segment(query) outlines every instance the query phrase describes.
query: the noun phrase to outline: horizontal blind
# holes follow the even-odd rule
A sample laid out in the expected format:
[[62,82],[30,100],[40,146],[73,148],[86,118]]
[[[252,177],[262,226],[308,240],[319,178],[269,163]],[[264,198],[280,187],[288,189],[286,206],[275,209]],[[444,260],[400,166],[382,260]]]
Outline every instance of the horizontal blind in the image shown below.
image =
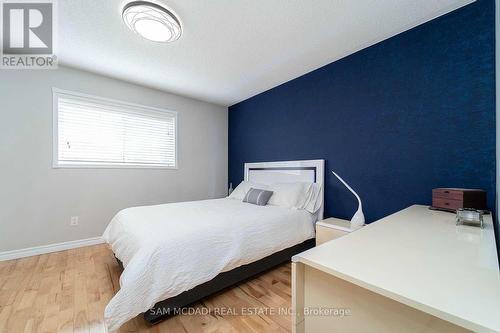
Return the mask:
[[96,165],[176,167],[176,121],[174,113],[157,111],[125,104],[111,103],[91,98],[59,94],[57,98],[58,154],[58,164],[63,165]]

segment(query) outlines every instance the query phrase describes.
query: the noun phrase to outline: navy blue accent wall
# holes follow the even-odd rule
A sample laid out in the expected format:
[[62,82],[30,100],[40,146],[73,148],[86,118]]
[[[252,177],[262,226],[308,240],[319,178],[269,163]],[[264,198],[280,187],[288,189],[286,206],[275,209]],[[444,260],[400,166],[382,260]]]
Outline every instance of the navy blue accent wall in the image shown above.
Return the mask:
[[[366,219],[370,222],[413,204],[431,204],[431,188],[440,187],[457,187],[480,188],[487,190],[489,208],[494,209],[495,188],[495,0],[480,0],[474,3],[302,76],[230,107],[229,116],[229,180],[236,186],[243,178],[243,163],[248,162],[325,158],[327,170],[335,170],[358,191],[363,201]],[[328,172],[325,184],[326,215],[349,219],[357,208],[357,200]]]

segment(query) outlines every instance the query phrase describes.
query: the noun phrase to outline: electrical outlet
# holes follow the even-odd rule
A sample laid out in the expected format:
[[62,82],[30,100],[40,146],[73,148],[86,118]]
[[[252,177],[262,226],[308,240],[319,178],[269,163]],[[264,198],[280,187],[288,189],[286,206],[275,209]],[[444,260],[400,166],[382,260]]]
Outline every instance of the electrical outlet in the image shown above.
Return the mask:
[[79,222],[79,217],[77,216],[72,216],[70,220],[70,226],[78,226]]

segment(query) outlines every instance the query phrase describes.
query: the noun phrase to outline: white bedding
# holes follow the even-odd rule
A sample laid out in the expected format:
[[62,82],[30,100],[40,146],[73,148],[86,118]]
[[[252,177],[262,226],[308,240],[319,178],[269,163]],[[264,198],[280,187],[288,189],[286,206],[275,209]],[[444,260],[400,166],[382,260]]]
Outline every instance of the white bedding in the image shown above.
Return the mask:
[[105,311],[105,320],[110,332],[117,330],[122,324],[139,314],[147,311],[157,302],[174,296],[212,279],[220,273],[260,259],[280,250],[293,246],[314,237],[314,216],[306,211],[274,206],[258,206],[231,199],[219,199],[130,208],[120,211],[113,219],[105,230],[103,237],[110,245],[117,258],[123,262],[125,268],[120,278],[120,289],[107,305]]

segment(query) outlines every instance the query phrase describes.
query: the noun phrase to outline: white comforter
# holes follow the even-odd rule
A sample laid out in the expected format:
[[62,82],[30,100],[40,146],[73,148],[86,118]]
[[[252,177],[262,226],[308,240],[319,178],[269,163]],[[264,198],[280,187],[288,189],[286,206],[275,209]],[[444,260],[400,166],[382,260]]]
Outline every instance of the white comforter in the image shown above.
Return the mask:
[[117,258],[123,262],[125,268],[120,278],[120,289],[105,308],[105,320],[109,331],[114,332],[124,323],[139,314],[148,310],[157,302],[174,296],[212,279],[220,273],[260,259],[275,252],[297,244],[314,237],[313,215],[304,210],[296,210],[274,206],[258,206],[231,199],[219,199],[130,208],[120,211],[113,219],[105,230],[103,237],[110,245]]

